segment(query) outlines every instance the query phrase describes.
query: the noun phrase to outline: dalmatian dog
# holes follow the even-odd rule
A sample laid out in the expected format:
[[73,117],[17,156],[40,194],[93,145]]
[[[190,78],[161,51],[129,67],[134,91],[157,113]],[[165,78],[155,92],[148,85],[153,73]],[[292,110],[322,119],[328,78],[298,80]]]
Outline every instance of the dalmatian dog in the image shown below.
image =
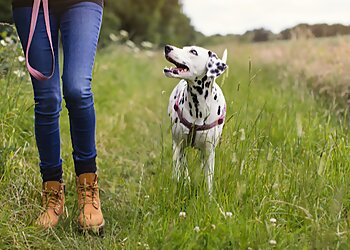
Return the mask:
[[215,81],[226,69],[227,50],[225,50],[222,59],[221,59],[212,51],[196,46],[190,46],[179,48],[173,46],[165,45],[165,58],[176,67],[164,68],[163,73],[168,77],[181,79],[170,95],[168,110],[172,125],[173,153],[173,178],[179,181],[181,177],[189,179],[184,148],[191,146],[200,150],[201,166],[205,173],[209,195],[212,193],[215,156],[215,149],[220,139],[224,125],[226,110],[226,104],[224,96],[221,89]]

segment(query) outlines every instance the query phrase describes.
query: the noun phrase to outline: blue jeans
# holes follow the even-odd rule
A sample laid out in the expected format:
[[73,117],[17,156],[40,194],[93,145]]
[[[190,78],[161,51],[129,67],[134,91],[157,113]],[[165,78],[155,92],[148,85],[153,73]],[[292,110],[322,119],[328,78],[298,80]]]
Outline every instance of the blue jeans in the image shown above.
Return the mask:
[[[60,30],[64,56],[62,77],[63,95],[69,115],[71,139],[73,150],[73,157],[76,174],[96,172],[95,119],[95,114],[93,96],[91,89],[92,72],[103,12],[102,7],[93,2],[82,2],[71,6],[60,14],[50,10],[50,22],[55,58],[55,71],[52,79],[41,81],[31,77],[34,92],[35,108],[35,135],[40,158],[40,169],[44,181],[53,180],[60,180],[62,176],[62,161],[61,157],[59,120],[62,99],[60,82],[59,59],[59,32]],[[36,28],[29,53],[30,64],[44,74],[49,75],[52,66],[50,45],[46,33],[43,11],[41,7],[39,14]],[[27,45],[32,7],[22,7],[13,9],[13,17],[24,51]]]

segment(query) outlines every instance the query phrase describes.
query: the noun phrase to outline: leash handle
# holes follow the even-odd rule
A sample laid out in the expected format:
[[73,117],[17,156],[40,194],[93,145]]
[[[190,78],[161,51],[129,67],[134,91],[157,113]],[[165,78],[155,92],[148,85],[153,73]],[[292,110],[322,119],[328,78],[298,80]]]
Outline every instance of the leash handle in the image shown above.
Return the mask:
[[[48,0],[34,0],[33,3],[31,19],[30,28],[27,45],[26,50],[26,65],[29,72],[36,79],[41,81],[50,79],[53,75],[54,73],[55,63],[55,59],[53,47],[52,42],[50,24],[49,15]],[[35,30],[41,1],[43,3],[44,19],[45,20],[46,32],[49,40],[52,58],[52,68],[51,72],[49,76],[46,76],[39,71],[32,67],[29,62],[29,51]]]

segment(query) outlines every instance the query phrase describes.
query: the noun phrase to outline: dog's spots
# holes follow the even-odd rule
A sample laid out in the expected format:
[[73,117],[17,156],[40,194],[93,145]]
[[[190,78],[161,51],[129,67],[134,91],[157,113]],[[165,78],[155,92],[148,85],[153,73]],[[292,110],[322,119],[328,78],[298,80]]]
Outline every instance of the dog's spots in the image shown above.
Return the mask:
[[175,94],[174,98],[175,100],[177,96]]
[[207,91],[206,89],[204,98],[206,99],[208,96],[208,89]]
[[214,99],[215,100],[217,100],[217,94],[215,94]]
[[217,115],[220,115],[221,110],[221,106],[218,107]]
[[193,89],[194,87],[199,94],[200,95],[204,94],[203,93],[203,89],[199,86],[194,86]]
[[178,122],[178,118],[176,117],[174,122],[177,123]]
[[211,68],[212,66],[211,62],[210,64],[209,62],[208,67]]
[[205,87],[209,88],[211,82],[209,81],[208,80],[205,84]]
[[187,103],[187,96],[186,94],[185,100]]
[[192,104],[193,103],[189,102],[189,108],[192,109]]
[[195,112],[196,110],[196,118],[198,118],[199,112],[198,108],[196,108]]
[[203,84],[202,83],[201,80],[198,80],[197,83],[199,85]]
[[199,115],[200,118],[202,118],[202,112],[200,112]]
[[207,80],[207,76],[206,75],[202,78],[202,82],[205,82]]
[[189,110],[190,115],[192,118],[193,115],[192,110]]

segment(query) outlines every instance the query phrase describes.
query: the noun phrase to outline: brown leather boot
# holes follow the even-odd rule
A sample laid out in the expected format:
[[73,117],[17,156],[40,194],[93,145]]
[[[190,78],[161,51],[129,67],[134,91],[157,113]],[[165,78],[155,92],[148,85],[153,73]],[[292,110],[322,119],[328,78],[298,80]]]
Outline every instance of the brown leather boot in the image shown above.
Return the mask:
[[42,227],[46,229],[47,228],[56,226],[58,223],[60,215],[62,215],[64,211],[64,203],[65,199],[64,194],[64,184],[58,181],[48,181],[43,183],[43,188],[41,197],[42,199],[42,205],[45,210],[37,219],[35,224]]
[[101,209],[101,205],[99,195],[98,179],[96,173],[86,173],[80,175],[76,177],[78,197],[78,204],[80,212],[78,219],[79,229],[84,231],[87,230],[91,230],[98,233],[102,232],[103,227],[105,223]]

